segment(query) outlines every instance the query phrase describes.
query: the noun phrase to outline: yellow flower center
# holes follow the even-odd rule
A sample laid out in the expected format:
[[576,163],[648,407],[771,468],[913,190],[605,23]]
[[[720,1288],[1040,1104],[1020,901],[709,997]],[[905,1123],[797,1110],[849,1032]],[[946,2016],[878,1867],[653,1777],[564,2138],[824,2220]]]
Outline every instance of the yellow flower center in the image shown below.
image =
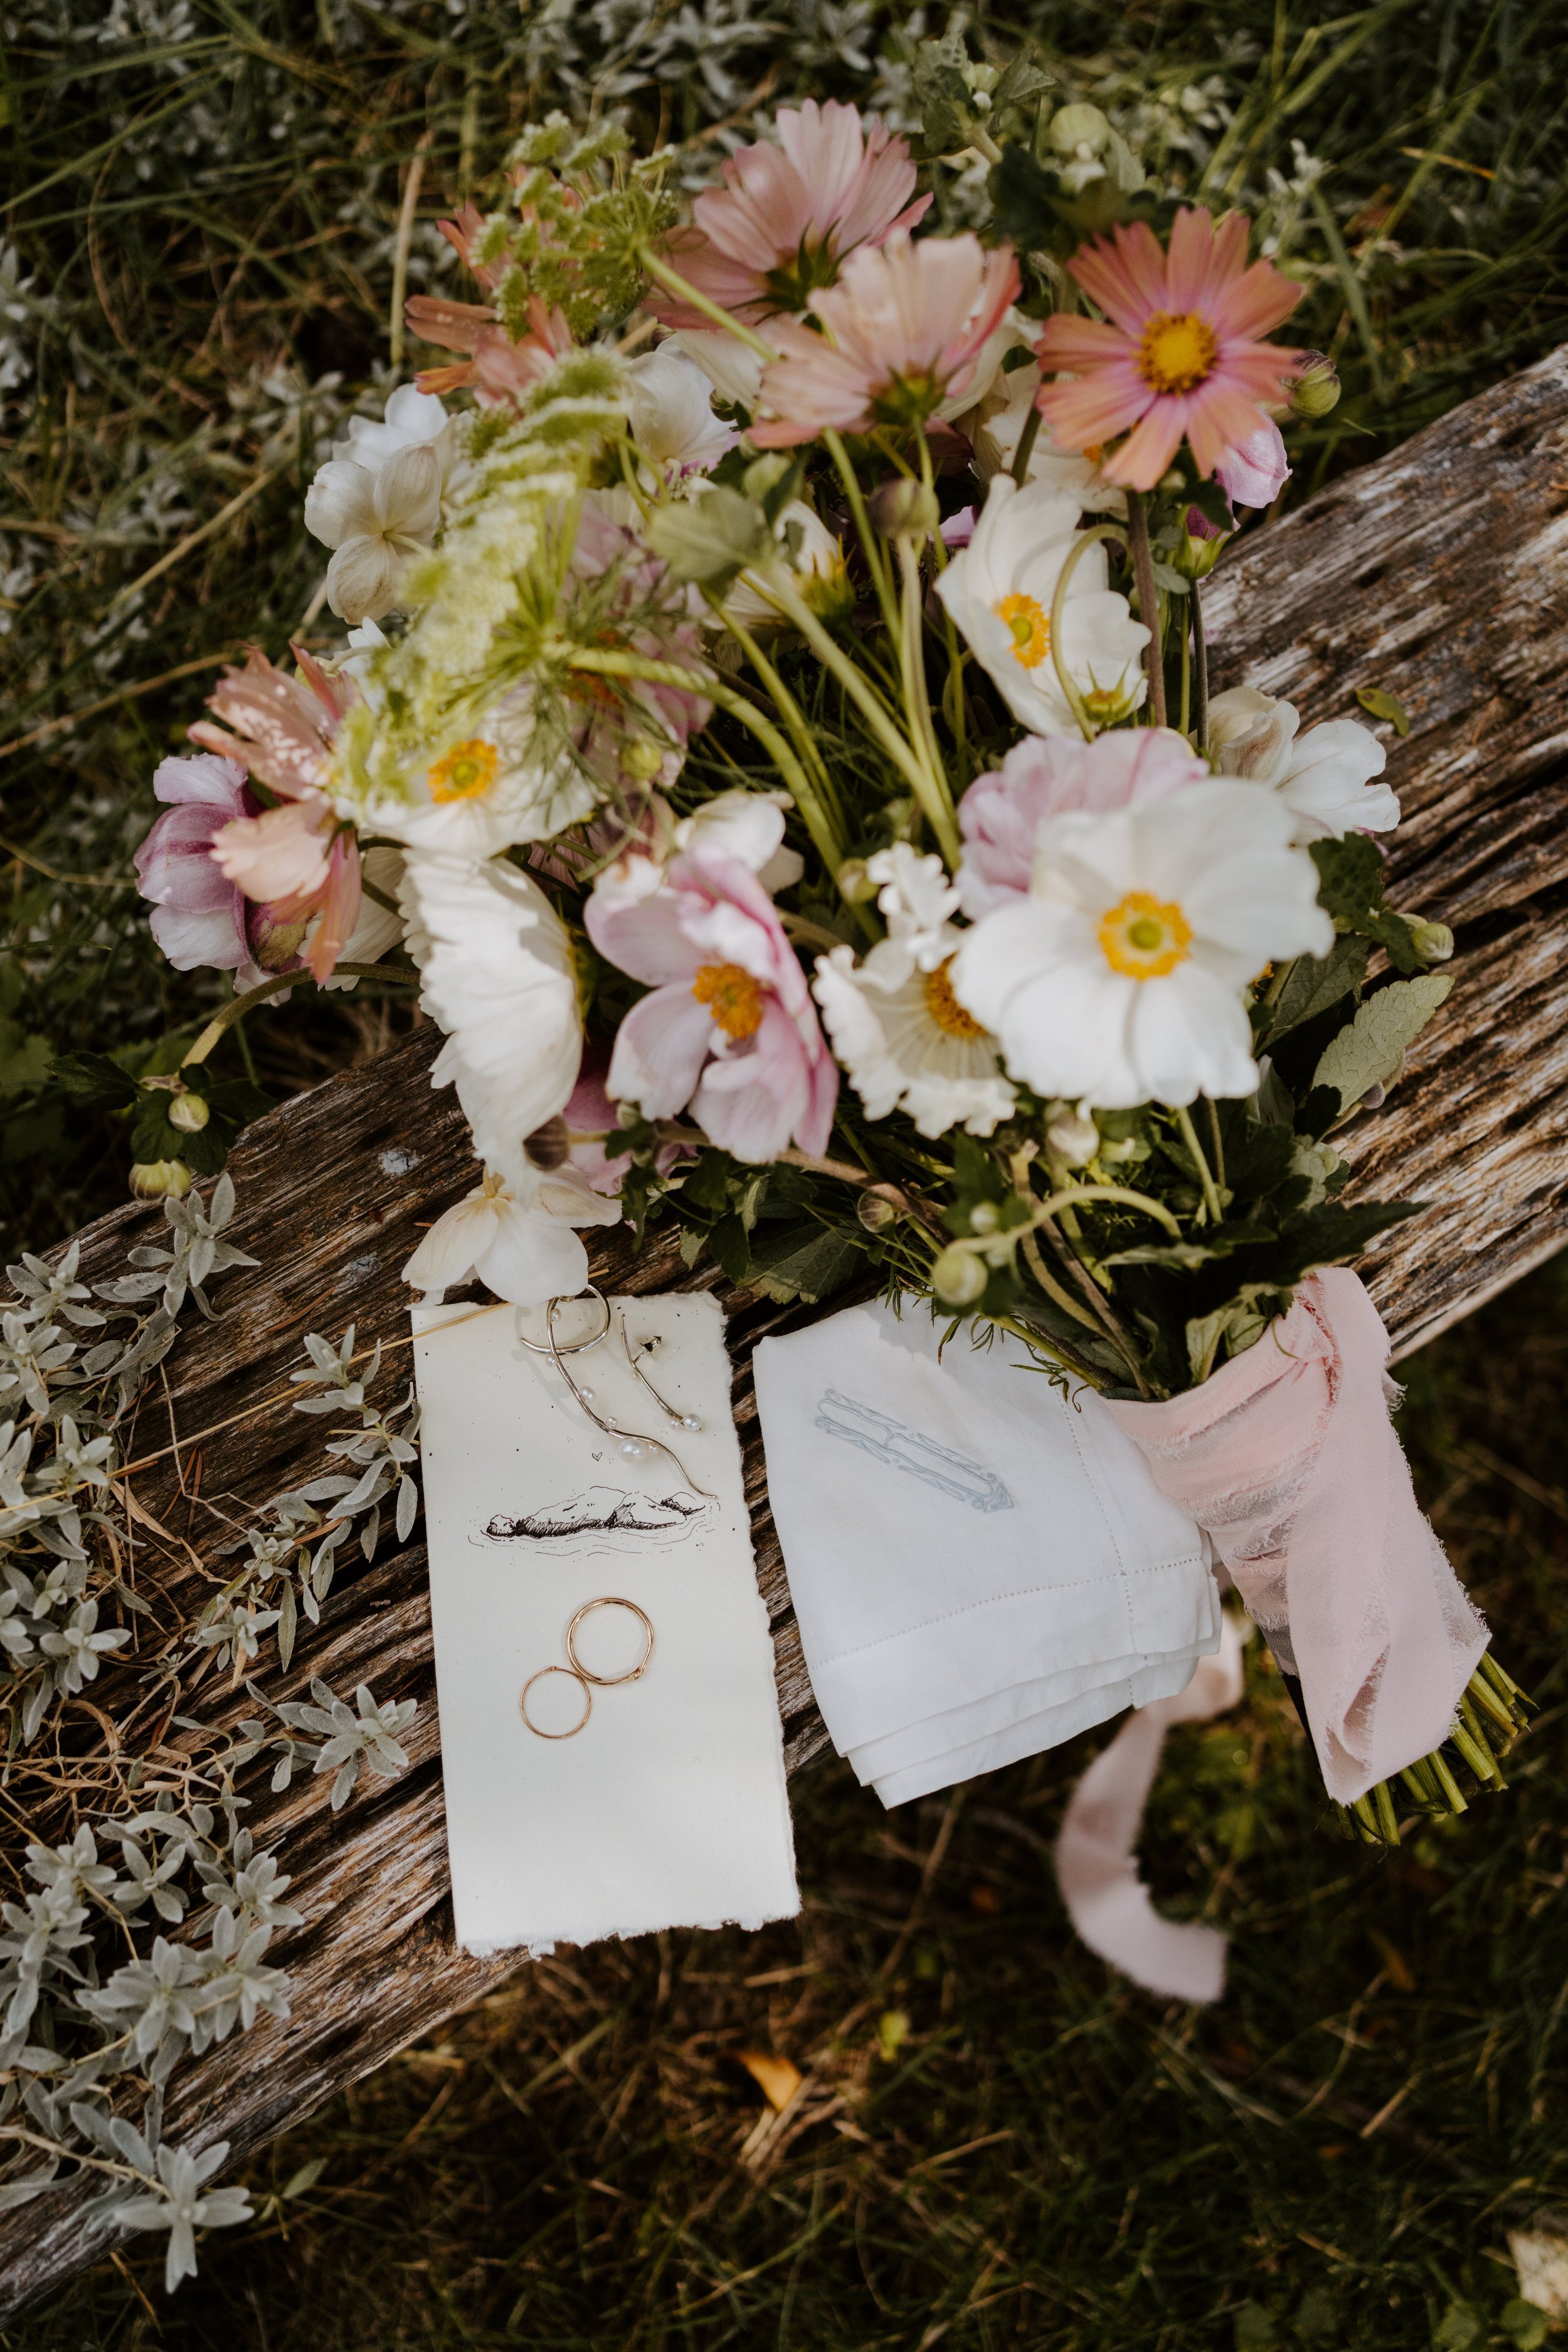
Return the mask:
[[1205,319],[1194,312],[1160,313],[1149,319],[1141,340],[1137,364],[1145,381],[1156,393],[1168,395],[1191,393],[1212,373],[1218,353],[1217,339]]
[[1013,650],[1016,659],[1028,670],[1044,661],[1050,647],[1050,627],[1048,616],[1036,599],[1025,593],[1012,593],[1001,600],[994,608],[997,616],[1008,626],[1014,640]]
[[1133,890],[1101,918],[1098,934],[1106,959],[1115,971],[1140,982],[1166,976],[1189,957],[1193,933],[1179,905],[1159,901],[1148,893]]
[[482,796],[493,785],[499,763],[497,749],[481,739],[472,739],[458,745],[432,766],[428,772],[428,784],[432,799],[439,804]]
[[696,972],[690,992],[695,999],[708,1008],[711,1019],[731,1041],[738,1043],[752,1037],[762,1024],[765,1000],[761,983],[739,964],[705,964]]
[[945,1035],[965,1041],[978,1039],[985,1034],[983,1025],[974,1020],[955,996],[949,975],[953,958],[950,956],[943,963],[924,976],[923,988],[925,1009],[934,1026]]

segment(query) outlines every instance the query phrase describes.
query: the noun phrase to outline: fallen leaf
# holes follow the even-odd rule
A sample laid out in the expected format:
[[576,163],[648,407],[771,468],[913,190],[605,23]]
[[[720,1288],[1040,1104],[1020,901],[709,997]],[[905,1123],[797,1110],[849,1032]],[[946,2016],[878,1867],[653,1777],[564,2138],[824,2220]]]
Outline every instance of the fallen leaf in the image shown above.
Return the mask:
[[1508,2244],[1516,2266],[1521,2299],[1556,2319],[1568,2318],[1568,2241],[1555,2232],[1541,2230],[1508,2232]]
[[786,2057],[756,2051],[742,2051],[735,2053],[738,2062],[753,2078],[774,2113],[782,2113],[798,2090],[804,2078],[799,2069]]
[[1356,699],[1373,717],[1391,722],[1402,739],[1408,734],[1411,722],[1408,711],[1397,698],[1383,689],[1374,687],[1356,689]]

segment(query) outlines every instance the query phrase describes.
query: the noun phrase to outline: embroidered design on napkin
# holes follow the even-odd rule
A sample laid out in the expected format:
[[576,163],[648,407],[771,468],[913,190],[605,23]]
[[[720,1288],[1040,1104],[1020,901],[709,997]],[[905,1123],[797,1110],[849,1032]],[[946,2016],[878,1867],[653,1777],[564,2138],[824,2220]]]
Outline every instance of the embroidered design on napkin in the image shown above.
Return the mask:
[[645,1550],[687,1540],[698,1523],[711,1517],[710,1508],[687,1488],[679,1488],[660,1499],[597,1484],[576,1496],[519,1517],[497,1512],[483,1528],[486,1543],[521,1543],[567,1557],[582,1550]]
[[889,1415],[830,1389],[821,1396],[815,1426],[900,1471],[920,1478],[977,1511],[991,1513],[1015,1508],[1013,1497],[999,1478],[983,1465]]

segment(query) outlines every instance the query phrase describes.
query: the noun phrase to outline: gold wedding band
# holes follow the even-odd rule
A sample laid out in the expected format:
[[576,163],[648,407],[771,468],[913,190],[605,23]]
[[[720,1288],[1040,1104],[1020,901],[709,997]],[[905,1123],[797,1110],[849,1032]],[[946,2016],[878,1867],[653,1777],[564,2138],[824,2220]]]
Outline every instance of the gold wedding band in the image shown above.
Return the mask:
[[[594,1678],[587,1676],[578,1668],[551,1664],[534,1673],[523,1685],[519,1701],[520,1710],[524,1724],[534,1735],[546,1739],[564,1739],[576,1736],[585,1726],[592,1712],[593,1696],[589,1684]],[[552,1675],[564,1675],[579,1684],[584,1699],[584,1711],[578,1724],[564,1731],[549,1732],[533,1723],[527,1711],[527,1696],[536,1683]]]
[[[653,1654],[655,1636],[651,1620],[637,1603],[620,1597],[605,1596],[594,1599],[580,1607],[571,1620],[566,1632],[565,1645],[572,1670],[586,1684],[607,1687],[635,1681],[645,1673]],[[644,1627],[645,1645],[641,1658],[636,1665],[624,1673],[610,1677],[595,1674],[584,1667],[577,1657],[574,1645],[578,1627],[592,1612],[607,1607],[624,1609],[637,1617]]]

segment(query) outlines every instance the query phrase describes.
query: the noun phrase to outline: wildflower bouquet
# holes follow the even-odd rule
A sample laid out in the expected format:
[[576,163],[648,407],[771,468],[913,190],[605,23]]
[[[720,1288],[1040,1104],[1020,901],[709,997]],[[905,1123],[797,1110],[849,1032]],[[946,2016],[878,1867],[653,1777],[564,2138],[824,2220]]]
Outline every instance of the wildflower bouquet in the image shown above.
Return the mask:
[[[1099,1390],[1215,1544],[1299,1694],[1330,1788],[1364,1835],[1397,1837],[1391,1777],[1419,1809],[1463,1807],[1463,1782],[1493,1782],[1523,1707],[1419,1513],[1383,1405],[1383,1328],[1346,1262],[1418,1203],[1347,1200],[1334,1129],[1383,1090],[1447,992],[1448,931],[1388,905],[1377,838],[1399,820],[1379,740],[1348,719],[1302,730],[1291,705],[1245,687],[1211,694],[1198,583],[1289,470],[1276,415],[1325,413],[1338,389],[1327,361],[1276,341],[1300,289],[1248,247],[1247,221],[1170,202],[1093,106],[1052,107],[1047,77],[1025,57],[998,75],[948,40],[922,55],[927,151],[989,169],[986,226],[939,234],[910,145],[847,104],[787,110],[686,207],[675,152],[633,156],[621,131],[551,118],[518,141],[499,207],[443,224],[474,281],[474,300],[413,299],[409,331],[452,355],[353,424],[306,500],[345,638],[277,667],[258,650],[217,687],[193,756],[164,761],[139,873],[171,961],[234,971],[237,992],[184,1061],[137,1095],[137,1184],[156,1191],[217,1166],[244,1103],[204,1067],[228,1019],[303,982],[347,985],[402,942],[485,1168],[480,1186],[437,1223],[405,1270],[426,1291],[472,1277],[523,1306],[584,1286],[584,1228],[674,1218],[684,1252],[778,1299],[822,1300],[863,1276],[1026,1343],[1053,1380]],[[83,1064],[79,1087],[137,1089]]]

